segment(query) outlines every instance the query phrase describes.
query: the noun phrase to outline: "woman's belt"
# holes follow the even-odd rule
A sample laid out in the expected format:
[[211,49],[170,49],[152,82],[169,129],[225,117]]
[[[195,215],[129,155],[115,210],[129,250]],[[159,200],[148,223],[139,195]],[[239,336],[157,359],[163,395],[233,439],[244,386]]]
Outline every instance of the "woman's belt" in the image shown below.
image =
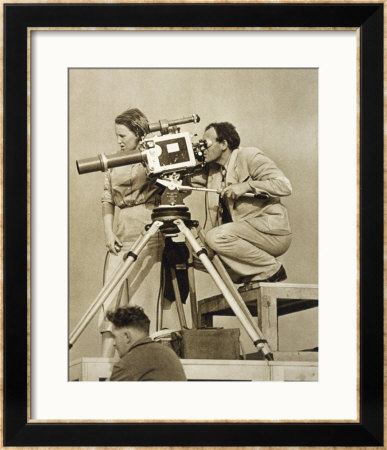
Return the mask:
[[128,207],[132,207],[142,205],[148,205],[152,207],[153,208],[156,206],[155,201],[156,200],[150,201],[145,201],[147,202],[132,200],[126,200],[124,204],[120,205],[117,206],[121,209],[123,209]]

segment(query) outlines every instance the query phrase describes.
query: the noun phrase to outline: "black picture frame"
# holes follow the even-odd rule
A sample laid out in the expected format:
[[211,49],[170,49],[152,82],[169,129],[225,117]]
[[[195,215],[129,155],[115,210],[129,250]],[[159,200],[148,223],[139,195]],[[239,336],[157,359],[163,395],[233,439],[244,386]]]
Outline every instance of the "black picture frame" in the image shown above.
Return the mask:
[[[201,4],[11,4],[3,4],[4,30],[4,138],[3,144],[4,206],[4,236],[3,333],[4,339],[3,446],[121,446],[383,446],[383,142],[383,25],[384,3],[333,3]],[[271,27],[300,28],[349,27],[360,29],[360,311],[360,423],[327,422],[323,423],[132,423],[30,423],[27,418],[27,287],[27,113],[27,27]],[[346,351],[337,347],[331,351]]]

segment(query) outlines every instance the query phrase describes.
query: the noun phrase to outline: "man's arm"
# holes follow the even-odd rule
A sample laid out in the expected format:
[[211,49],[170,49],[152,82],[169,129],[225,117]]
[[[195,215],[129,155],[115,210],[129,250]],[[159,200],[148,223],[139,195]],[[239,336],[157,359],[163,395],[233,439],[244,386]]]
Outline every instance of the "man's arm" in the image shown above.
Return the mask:
[[243,150],[247,155],[247,165],[249,172],[249,177],[241,182],[230,185],[223,189],[221,196],[230,198],[235,200],[247,193],[251,192],[256,195],[260,194],[263,192],[268,194],[272,197],[280,197],[290,195],[292,191],[290,182],[285,176],[281,170],[276,166],[274,162],[261,153],[258,149],[248,148]]
[[246,181],[253,193],[258,193],[265,190],[271,196],[276,197],[289,196],[292,192],[291,183],[281,170],[276,166],[274,162],[264,155],[258,152],[249,159],[249,166],[250,178]]

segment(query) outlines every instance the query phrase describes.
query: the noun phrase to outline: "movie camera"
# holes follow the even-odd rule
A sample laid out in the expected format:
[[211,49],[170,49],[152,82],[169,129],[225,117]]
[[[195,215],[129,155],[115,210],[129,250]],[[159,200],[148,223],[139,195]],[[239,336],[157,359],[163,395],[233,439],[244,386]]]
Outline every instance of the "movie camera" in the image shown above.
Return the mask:
[[155,123],[149,124],[149,129],[147,135],[158,131],[162,134],[146,138],[146,137],[141,140],[138,150],[132,151],[123,151],[106,155],[102,153],[95,157],[79,160],[76,162],[79,175],[97,171],[106,171],[111,168],[138,163],[144,163],[148,175],[156,175],[176,173],[182,172],[204,164],[204,156],[203,151],[208,147],[208,143],[204,140],[200,140],[196,143],[192,143],[190,134],[187,132],[180,132],[179,125],[193,122],[195,124],[199,122],[200,118],[196,113],[191,116],[170,121],[165,119]]

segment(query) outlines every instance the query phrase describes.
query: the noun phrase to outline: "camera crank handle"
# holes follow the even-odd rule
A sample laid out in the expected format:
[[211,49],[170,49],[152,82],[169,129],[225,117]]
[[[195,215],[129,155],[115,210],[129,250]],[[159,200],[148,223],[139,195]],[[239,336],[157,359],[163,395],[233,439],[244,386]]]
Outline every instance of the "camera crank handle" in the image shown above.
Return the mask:
[[245,197],[261,199],[267,199],[271,196],[265,192],[262,192],[257,194],[251,193],[250,194],[249,192],[244,194],[240,197]]
[[251,197],[261,199],[267,199],[271,196],[267,193],[265,192],[261,192],[257,194],[249,193],[247,193],[241,196]]
[[[202,188],[183,185],[175,184],[174,182],[167,180],[158,179],[156,182],[161,185],[173,190],[176,189],[182,191],[196,191],[213,192],[219,194],[221,193],[221,189]],[[242,197],[257,198],[262,199],[266,199],[270,197],[268,193],[262,192],[257,194],[251,193],[246,193],[242,195]]]
[[[223,191],[219,189],[202,188],[198,188],[189,186],[179,186],[178,189],[181,190],[193,190],[209,192],[213,192],[219,194]],[[262,199],[266,199],[270,197],[269,193],[263,192],[262,192],[257,194],[251,193],[246,193],[241,196],[244,197],[255,198]]]

